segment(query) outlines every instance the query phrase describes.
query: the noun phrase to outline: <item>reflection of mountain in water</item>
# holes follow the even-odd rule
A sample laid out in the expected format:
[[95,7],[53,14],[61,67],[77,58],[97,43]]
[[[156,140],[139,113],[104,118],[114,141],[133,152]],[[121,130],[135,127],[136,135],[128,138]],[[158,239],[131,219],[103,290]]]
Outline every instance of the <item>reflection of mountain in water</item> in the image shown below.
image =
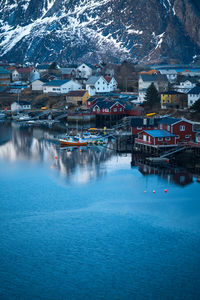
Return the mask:
[[[0,158],[9,161],[16,161],[27,160],[38,163],[46,163],[51,166],[52,169],[57,169],[64,178],[71,181],[86,182],[104,175],[106,171],[102,166],[102,164],[114,155],[114,151],[104,147],[79,148],[63,149],[57,144],[49,142],[45,137],[50,134],[42,128],[35,128],[21,125],[17,123],[13,123],[9,128],[10,132],[10,138],[7,142],[0,146]],[[59,132],[55,133],[53,134],[59,136]],[[112,143],[108,146],[112,148]],[[1,127],[1,131],[5,130]]]

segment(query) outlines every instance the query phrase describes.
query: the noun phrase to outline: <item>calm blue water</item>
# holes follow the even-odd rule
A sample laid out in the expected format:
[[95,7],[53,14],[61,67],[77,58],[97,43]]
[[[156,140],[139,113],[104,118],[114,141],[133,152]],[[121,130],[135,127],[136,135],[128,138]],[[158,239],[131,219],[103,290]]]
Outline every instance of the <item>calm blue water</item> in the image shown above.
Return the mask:
[[0,242],[0,299],[40,300],[87,299],[109,300],[116,299],[200,299],[200,253],[200,185],[194,175],[182,170],[170,170],[161,172],[143,165],[131,167],[131,155],[117,156],[114,150],[101,148],[85,149],[75,149],[71,151],[60,150],[58,146],[43,138],[50,134],[38,128],[28,128],[15,125],[0,125]]

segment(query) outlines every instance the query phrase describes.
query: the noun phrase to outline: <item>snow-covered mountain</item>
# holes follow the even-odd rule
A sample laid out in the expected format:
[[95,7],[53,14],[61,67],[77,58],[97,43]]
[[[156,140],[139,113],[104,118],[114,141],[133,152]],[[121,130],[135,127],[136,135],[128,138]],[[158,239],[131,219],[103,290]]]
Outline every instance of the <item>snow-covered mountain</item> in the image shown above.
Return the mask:
[[178,62],[190,62],[200,54],[200,4],[198,0],[83,0],[0,0],[0,58],[20,62],[68,61],[66,62],[81,61],[109,60],[113,61],[122,60],[130,58],[135,62],[168,62],[174,60]]

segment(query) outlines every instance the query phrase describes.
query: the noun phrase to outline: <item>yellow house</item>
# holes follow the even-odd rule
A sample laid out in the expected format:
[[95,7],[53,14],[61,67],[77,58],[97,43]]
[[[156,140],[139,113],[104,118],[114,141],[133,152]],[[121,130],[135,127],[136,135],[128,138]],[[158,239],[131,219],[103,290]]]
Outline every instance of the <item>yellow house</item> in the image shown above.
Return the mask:
[[186,94],[174,91],[168,91],[170,92],[165,92],[161,93],[161,108],[165,109],[166,108],[171,107],[182,108],[187,107],[187,96]]
[[86,102],[90,97],[90,96],[87,90],[78,90],[76,91],[71,91],[66,94],[66,101],[68,105],[70,103],[78,106],[84,105]]

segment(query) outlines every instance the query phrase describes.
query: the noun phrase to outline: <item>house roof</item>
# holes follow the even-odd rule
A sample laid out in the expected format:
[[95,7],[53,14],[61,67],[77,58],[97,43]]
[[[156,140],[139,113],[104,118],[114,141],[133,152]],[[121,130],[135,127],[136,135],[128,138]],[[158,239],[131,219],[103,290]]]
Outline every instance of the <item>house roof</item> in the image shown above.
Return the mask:
[[46,86],[61,86],[66,83],[70,81],[71,80],[55,80],[57,79],[53,80],[44,84]]
[[148,74],[140,74],[142,80],[148,82],[154,82],[158,81],[162,82],[160,81],[168,82],[167,76],[162,74],[156,74],[152,75]]
[[104,78],[109,84],[112,79],[112,77],[108,76],[104,76]]
[[180,121],[182,121],[182,119],[174,118],[167,117],[162,119],[161,119],[159,123],[162,124],[171,125]]
[[190,94],[198,94],[196,95],[200,94],[200,86],[197,86],[193,88],[187,93]]
[[50,65],[48,64],[43,64],[42,65],[38,65],[37,64],[36,69],[42,70],[45,69],[49,69]]
[[20,74],[28,74],[35,68],[33,67],[29,67],[27,68],[17,68],[17,72]]
[[96,106],[97,105],[101,108],[103,109],[108,108],[110,108],[117,103],[118,103],[123,106],[123,104],[122,104],[118,101],[97,101],[95,105]]
[[87,80],[86,85],[93,85],[99,80],[100,76],[92,76]]
[[[131,118],[131,127],[152,127],[150,126],[154,127],[157,126],[160,120],[159,118],[142,118],[144,117],[140,118],[136,117],[134,118],[135,117]],[[146,121],[144,121],[145,119]],[[144,123],[146,122],[146,124]]]
[[79,90],[75,91],[71,91],[66,94],[66,96],[81,97],[83,97],[86,92],[87,94],[87,91],[85,90]]
[[152,136],[153,137],[157,138],[158,136],[158,138],[161,137],[175,137],[175,135],[165,130],[144,130],[146,131],[142,131]]
[[60,69],[62,74],[70,75],[74,69],[75,68],[62,68]]
[[2,67],[0,67],[0,74],[10,74],[10,72]]
[[187,94],[175,91],[170,91],[166,92],[161,92],[161,94],[168,95],[185,95]]
[[[19,104],[20,105],[31,105],[31,103],[27,101],[21,101],[20,99]],[[17,103],[18,105],[18,101],[16,101],[12,103]]]

